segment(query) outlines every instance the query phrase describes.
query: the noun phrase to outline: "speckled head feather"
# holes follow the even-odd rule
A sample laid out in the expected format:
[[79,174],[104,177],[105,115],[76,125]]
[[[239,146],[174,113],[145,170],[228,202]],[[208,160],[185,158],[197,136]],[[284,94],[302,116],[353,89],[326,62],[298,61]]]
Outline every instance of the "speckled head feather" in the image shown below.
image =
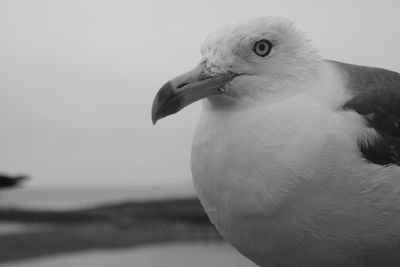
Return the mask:
[[[253,19],[243,23],[234,24],[220,28],[211,34],[206,40],[202,46],[201,51],[202,55],[210,66],[219,67],[220,71],[232,70],[237,73],[258,74],[268,74],[277,73],[277,69],[283,72],[288,72],[287,68],[297,68],[299,71],[321,61],[317,51],[305,37],[303,33],[294,26],[292,21],[276,17],[272,18],[261,18]],[[265,58],[261,58],[252,52],[254,43],[262,39],[269,40],[273,46],[270,54]]]

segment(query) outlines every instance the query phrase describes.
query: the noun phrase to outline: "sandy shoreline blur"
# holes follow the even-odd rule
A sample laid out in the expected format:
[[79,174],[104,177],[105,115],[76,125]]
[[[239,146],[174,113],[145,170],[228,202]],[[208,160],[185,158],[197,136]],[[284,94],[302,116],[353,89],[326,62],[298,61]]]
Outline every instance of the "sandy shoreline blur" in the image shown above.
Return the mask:
[[129,249],[99,251],[84,253],[74,253],[30,260],[0,264],[3,267],[68,267],[72,266],[99,267],[124,267],[128,266],[143,267],[154,267],[158,266],[171,267],[202,267],[207,266],[214,267],[253,267],[257,266],[245,258],[230,246],[224,243],[204,242],[191,242],[189,243],[176,243]]

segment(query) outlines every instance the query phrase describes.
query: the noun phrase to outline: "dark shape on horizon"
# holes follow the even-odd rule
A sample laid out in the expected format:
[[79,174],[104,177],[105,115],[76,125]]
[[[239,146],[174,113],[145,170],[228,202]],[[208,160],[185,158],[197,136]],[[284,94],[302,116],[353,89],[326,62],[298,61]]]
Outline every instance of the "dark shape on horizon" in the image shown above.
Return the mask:
[[12,176],[4,174],[0,174],[0,190],[9,188],[13,188],[19,186],[29,178],[27,175],[20,175]]

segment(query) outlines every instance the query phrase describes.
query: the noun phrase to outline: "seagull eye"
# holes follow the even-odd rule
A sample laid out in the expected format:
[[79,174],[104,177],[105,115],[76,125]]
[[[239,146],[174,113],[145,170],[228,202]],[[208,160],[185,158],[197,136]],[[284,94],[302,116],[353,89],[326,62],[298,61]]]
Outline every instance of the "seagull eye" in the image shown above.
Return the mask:
[[253,47],[253,51],[259,56],[264,57],[268,55],[270,53],[272,46],[270,42],[271,41],[265,40],[267,39],[263,39],[261,40],[256,42]]

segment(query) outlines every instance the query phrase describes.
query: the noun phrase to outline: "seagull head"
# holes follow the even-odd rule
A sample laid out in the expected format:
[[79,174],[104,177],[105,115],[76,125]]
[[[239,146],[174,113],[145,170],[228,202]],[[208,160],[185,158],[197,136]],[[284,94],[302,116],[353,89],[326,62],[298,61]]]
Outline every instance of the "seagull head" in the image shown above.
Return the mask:
[[315,74],[318,65],[322,60],[315,49],[311,45],[302,32],[295,28],[291,21],[283,18],[259,18],[248,21],[223,27],[212,33],[206,40],[201,49],[202,58],[200,62],[194,69],[175,78],[164,84],[155,97],[152,108],[152,119],[153,123],[162,118],[177,112],[186,106],[200,99],[205,99],[208,108],[221,109],[266,102],[293,91],[299,83],[308,80],[310,76]]

